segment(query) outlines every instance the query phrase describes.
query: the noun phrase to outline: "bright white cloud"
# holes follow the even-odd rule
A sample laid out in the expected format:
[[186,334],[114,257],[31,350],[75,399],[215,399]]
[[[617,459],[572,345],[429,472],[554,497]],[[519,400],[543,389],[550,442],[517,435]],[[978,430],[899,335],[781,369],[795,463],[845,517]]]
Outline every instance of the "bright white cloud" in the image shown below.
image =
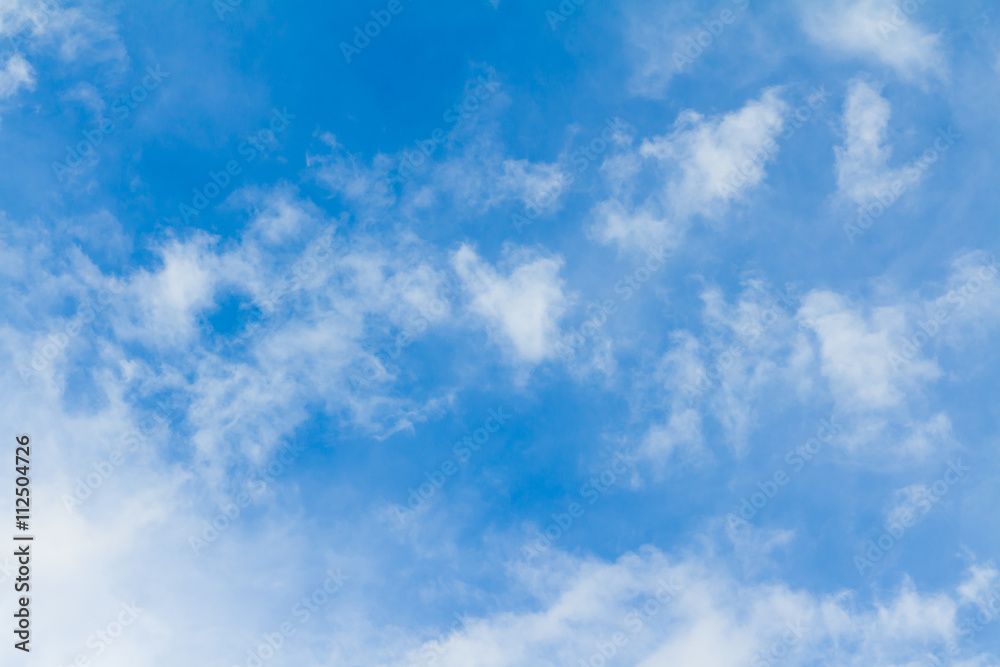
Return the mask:
[[0,100],[10,98],[22,88],[30,89],[34,87],[35,80],[33,69],[20,54],[12,54],[0,67]]
[[879,91],[863,81],[856,81],[850,86],[845,104],[843,123],[846,136],[844,146],[835,149],[839,188],[842,194],[857,203],[863,203],[883,188],[885,181],[893,177],[887,165],[892,151],[886,144],[886,135],[891,109],[889,102],[880,95]]
[[998,594],[995,582],[1000,579],[1000,575],[994,563],[970,566],[966,578],[957,590],[963,602],[976,604],[982,607],[986,607],[987,603]]
[[[704,418],[717,420],[737,454],[744,452],[758,423],[760,409],[773,410],[775,392],[805,403],[828,392],[839,414],[850,426],[836,442],[853,452],[863,445],[883,453],[895,452],[921,458],[957,445],[947,413],[924,413],[923,395],[942,374],[934,356],[940,345],[964,341],[972,332],[989,331],[998,324],[990,309],[981,317],[973,311],[973,295],[952,286],[973,284],[986,302],[989,270],[980,252],[961,258],[947,283],[953,300],[945,311],[942,297],[925,303],[911,296],[899,296],[893,303],[877,306],[854,303],[836,291],[814,290],[797,299],[752,280],[735,303],[728,303],[719,289],[710,287],[703,291],[702,331],[697,335],[689,330],[673,332],[671,349],[663,357],[647,388],[653,395],[642,400],[658,402],[666,416],[652,420],[639,448],[647,457],[662,464],[676,450],[695,451]],[[969,308],[969,320],[958,316],[962,308]]]
[[[783,127],[787,104],[782,100],[778,89],[767,89],[758,100],[752,100],[739,110],[709,118],[691,110],[681,113],[669,134],[645,139],[636,154],[645,160],[658,183],[662,183],[650,197],[635,205],[627,195],[598,204],[594,213],[597,220],[594,232],[599,239],[629,247],[643,247],[650,243],[676,245],[692,219],[697,216],[714,219],[722,215],[732,203],[744,200],[749,191],[760,185],[766,175],[766,165],[775,159],[778,149],[776,139]],[[623,169],[635,173],[635,168],[618,160],[612,177]]]
[[835,148],[838,189],[841,196],[857,205],[870,205],[879,199],[886,205],[894,201],[907,189],[922,179],[927,166],[922,159],[901,168],[893,168],[889,165],[893,150],[886,140],[891,110],[891,106],[878,89],[863,81],[855,81],[850,85],[844,107],[843,124],[845,138],[844,145]]
[[569,300],[563,289],[563,282],[559,276],[563,260],[552,257],[537,257],[526,251],[511,252],[507,258],[508,271],[506,275],[488,264],[470,246],[464,245],[453,255],[452,263],[470,298],[469,310],[485,322],[491,336],[510,350],[515,361],[538,363],[554,356],[559,338],[559,322],[566,310]]
[[632,208],[617,200],[608,200],[598,204],[594,211],[595,218],[599,221],[594,230],[598,239],[604,243],[637,249],[655,247],[670,249],[678,248],[687,226],[673,223],[659,212],[659,207],[650,202],[640,207]]
[[681,408],[671,413],[666,423],[654,425],[648,431],[644,437],[640,451],[642,455],[652,460],[660,462],[668,460],[677,451],[685,452],[695,451],[703,445],[703,436],[701,430],[701,418],[699,412],[692,408]]
[[918,16],[926,4],[926,0],[917,0],[907,3],[898,3],[891,0],[834,0],[826,3],[801,2],[804,29],[814,41],[832,50],[851,56],[870,59],[895,70],[900,76],[909,79],[928,74],[944,76],[947,70],[940,36],[927,32],[918,22]]
[[903,450],[917,457],[924,457],[954,443],[951,419],[944,413],[939,413],[930,417],[924,422],[914,424],[911,432],[903,443]]
[[810,367],[815,355],[806,338],[797,328],[794,319],[795,302],[785,294],[779,294],[759,281],[749,280],[736,303],[727,303],[719,288],[710,287],[703,290],[702,329],[697,336],[690,330],[672,334],[672,348],[664,355],[654,376],[655,382],[667,395],[664,408],[670,414],[666,428],[658,423],[645,435],[643,451],[656,460],[655,450],[667,456],[671,450],[654,447],[657,442],[683,446],[691,452],[700,437],[698,415],[715,419],[722,426],[727,442],[738,455],[744,453],[756,424],[758,406],[768,402],[771,392],[793,390],[802,397],[811,390]]
[[628,82],[630,92],[636,95],[653,98],[660,98],[664,96],[673,77],[679,74],[687,59],[683,54],[686,45],[683,38],[689,35],[683,31],[684,26],[690,30],[692,25],[690,8],[683,3],[671,3],[663,6],[661,11],[655,16],[650,16],[648,10],[630,16],[625,41],[634,50],[632,74]]
[[46,0],[4,0],[0,5],[0,36],[10,36],[16,39],[22,50],[52,49],[65,62],[81,61],[110,63],[117,67],[126,67],[129,59],[115,23],[106,16],[93,4],[66,7],[62,3]]
[[918,360],[897,373],[891,355],[897,351],[895,340],[906,331],[905,311],[898,307],[875,307],[867,317],[840,295],[827,291],[815,291],[807,294],[798,313],[799,320],[816,334],[819,345],[822,373],[829,381],[838,404],[855,411],[877,410],[901,406],[909,388],[920,382],[937,378],[941,372],[933,361]]
[[[926,333],[930,339],[961,348],[987,340],[1000,324],[1000,267],[995,256],[981,251],[970,251],[959,256],[952,263],[952,269],[940,296],[927,302],[916,329],[909,338],[911,342],[922,343],[918,330]],[[924,343],[919,348],[923,348],[928,344]]]
[[412,178],[408,203],[418,209],[425,209],[433,203],[448,201],[460,210],[470,210],[476,213],[484,213],[493,208],[505,206],[514,211],[523,211],[526,206],[536,206],[547,211],[555,210],[570,181],[562,166],[556,163],[534,162],[523,159],[514,160],[505,157],[502,146],[493,140],[488,131],[479,136],[466,136],[463,129],[460,133],[462,140],[452,153],[442,156],[439,161],[426,168],[426,174]]
[[524,204],[533,203],[544,199],[551,193],[558,194],[567,186],[567,178],[558,165],[546,163],[533,163],[527,160],[505,160],[502,165],[503,170],[497,180],[500,197],[504,199],[510,198],[519,200]]
[[0,4],[0,36],[14,35],[31,23],[37,28],[41,27],[46,18],[46,11],[41,2],[34,2],[30,0],[3,0]]
[[172,345],[191,341],[197,331],[197,315],[213,304],[218,276],[218,264],[206,237],[199,237],[188,243],[172,242],[161,250],[162,267],[155,271],[143,271],[135,277],[127,295],[135,300],[138,314],[135,331],[137,335],[160,344]]
[[697,215],[711,216],[718,214],[724,204],[737,199],[764,180],[766,163],[774,159],[778,149],[775,139],[783,128],[787,104],[781,99],[779,89],[765,90],[760,99],[751,101],[737,111],[710,118],[693,111],[682,112],[670,134],[645,140],[640,147],[640,155],[664,163],[669,174],[665,197],[670,203],[675,215],[682,217]]
[[295,188],[279,186],[275,188],[248,188],[236,192],[229,203],[250,210],[253,217],[248,235],[257,235],[265,244],[277,244],[298,238],[304,227],[312,228],[314,221],[323,216],[318,208],[310,202],[301,198]]
[[330,153],[326,155],[307,155],[307,165],[315,170],[315,179],[332,191],[356,205],[359,210],[367,213],[380,212],[395,202],[395,196],[389,185],[388,174],[390,163],[388,157],[380,154],[374,158],[370,166],[363,163],[361,159],[347,151],[331,133],[323,133],[320,138],[330,147]]
[[[969,611],[959,593],[922,594],[907,580],[888,600],[860,609],[846,592],[821,597],[778,584],[753,584],[732,579],[724,570],[712,570],[700,559],[670,560],[654,548],[627,554],[612,563],[558,556],[532,570],[519,570],[522,585],[537,601],[532,610],[499,612],[489,617],[465,619],[464,627],[409,651],[405,659],[383,659],[389,665],[407,665],[430,660],[441,667],[465,666],[504,667],[529,663],[541,666],[592,664],[615,661],[649,667],[673,663],[711,667],[734,667],[782,660],[791,664],[819,663],[851,665],[916,664],[930,648],[937,651],[957,636],[961,614]],[[969,651],[970,666],[988,658]]]
[[[421,418],[424,403],[393,395],[392,384],[408,345],[448,318],[460,296],[445,284],[445,257],[438,267],[412,236],[386,246],[369,236],[355,236],[350,244],[336,236],[336,226],[288,187],[239,193],[230,201],[250,206],[246,232],[228,242],[199,233],[186,240],[169,240],[151,248],[158,260],[152,267],[126,274],[112,292],[101,293],[107,279],[81,251],[53,254],[51,238],[30,239],[31,254],[13,257],[6,267],[14,270],[27,259],[46,269],[35,272],[36,305],[42,313],[61,313],[65,303],[94,303],[100,315],[92,326],[73,317],[73,332],[66,337],[67,324],[56,319],[37,332],[34,324],[24,323],[31,336],[18,336],[20,351],[14,356],[23,376],[60,382],[73,373],[83,340],[100,351],[99,359],[91,359],[88,374],[110,373],[139,395],[181,391],[191,398],[185,412],[191,430],[190,438],[206,474],[217,475],[234,461],[262,461],[309,413],[302,407],[322,396],[326,409],[358,428],[375,433],[404,427]],[[218,331],[212,321],[225,303],[239,311],[222,315]],[[138,345],[149,357],[134,352]],[[51,346],[52,356],[41,356]]]

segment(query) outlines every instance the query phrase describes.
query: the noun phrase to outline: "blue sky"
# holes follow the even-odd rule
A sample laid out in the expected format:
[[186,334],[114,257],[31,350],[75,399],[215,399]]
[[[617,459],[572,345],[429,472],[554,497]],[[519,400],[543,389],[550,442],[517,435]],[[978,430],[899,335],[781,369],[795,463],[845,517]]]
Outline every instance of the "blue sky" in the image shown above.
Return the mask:
[[[819,2],[555,2],[213,3],[69,3],[3,0],[0,12],[0,247],[3,257],[3,421],[10,437],[29,432],[35,445],[36,618],[30,665],[336,665],[373,666],[637,665],[997,665],[1000,605],[996,337],[1000,324],[995,109],[1000,96],[1000,15],[990,3],[866,0]],[[9,591],[11,558],[0,573]]]

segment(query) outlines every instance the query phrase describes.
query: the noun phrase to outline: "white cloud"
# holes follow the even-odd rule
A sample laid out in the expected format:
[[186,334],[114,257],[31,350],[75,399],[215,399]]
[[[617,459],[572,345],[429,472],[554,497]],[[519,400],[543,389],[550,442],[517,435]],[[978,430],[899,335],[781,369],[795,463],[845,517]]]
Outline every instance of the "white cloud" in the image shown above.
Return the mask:
[[883,188],[884,181],[892,177],[887,165],[892,149],[884,145],[891,109],[889,102],[879,94],[878,90],[863,81],[855,81],[850,86],[845,104],[843,124],[846,136],[844,146],[835,148],[838,177],[838,185],[842,194],[857,203],[863,203]]
[[554,356],[559,338],[559,321],[565,312],[569,300],[563,289],[563,282],[559,276],[563,260],[555,257],[537,257],[527,251],[509,252],[506,263],[510,271],[504,275],[482,260],[471,246],[464,245],[453,255],[452,263],[471,299],[469,309],[485,322],[491,335],[509,349],[516,361],[538,363]]
[[962,601],[966,603],[976,604],[984,608],[991,598],[1000,592],[996,588],[996,583],[1000,576],[995,564],[991,563],[986,565],[974,565],[969,568],[966,579],[957,589]]
[[0,5],[0,36],[10,36],[18,41],[21,50],[34,51],[41,48],[54,50],[63,61],[109,62],[121,69],[128,64],[128,54],[112,20],[91,4],[67,7],[58,2],[46,0],[4,0]]
[[[699,335],[687,330],[673,332],[671,349],[664,355],[654,376],[656,391],[665,391],[664,409],[669,415],[666,430],[658,419],[644,438],[644,452],[655,460],[655,442],[684,445],[686,452],[693,452],[700,436],[696,415],[713,418],[721,425],[727,443],[738,456],[744,453],[757,422],[759,406],[772,404],[775,391],[793,390],[799,396],[807,396],[812,386],[808,376],[814,355],[804,335],[797,329],[793,314],[795,305],[789,297],[777,294],[760,281],[748,279],[736,303],[727,303],[719,288],[707,287],[702,292],[702,329]],[[671,451],[661,448],[662,455],[668,456]]]
[[[784,400],[804,404],[828,394],[835,406],[835,412],[849,426],[837,439],[837,443],[855,454],[865,447],[881,461],[887,453],[922,458],[957,445],[947,413],[927,413],[924,398],[932,383],[943,376],[933,355],[934,343],[963,339],[963,332],[997,325],[996,319],[972,317],[968,322],[958,317],[934,328],[927,315],[941,299],[924,303],[912,296],[901,296],[887,305],[858,304],[830,290],[814,290],[794,299],[751,279],[736,303],[728,303],[719,289],[707,286],[703,291],[702,329],[697,335],[691,330],[674,331],[671,348],[663,357],[648,386],[639,385],[643,405],[660,405],[664,415],[651,419],[640,448],[650,459],[661,464],[676,450],[694,451],[702,425],[699,420],[714,419],[737,455],[744,453],[758,424],[760,410],[774,411]],[[947,285],[966,284],[959,276],[977,276],[983,268],[981,252],[962,259]],[[956,326],[956,333],[940,334],[944,326]],[[910,351],[907,341],[924,341]]]
[[502,145],[494,141],[487,131],[478,136],[467,137],[450,153],[426,168],[426,172],[413,177],[405,186],[411,190],[408,203],[418,209],[426,209],[432,204],[439,204],[445,198],[460,211],[468,209],[479,214],[500,206],[507,206],[514,210],[521,210],[531,204],[547,211],[553,210],[571,182],[560,164],[505,158]]
[[858,205],[867,205],[880,198],[886,201],[893,201],[906,189],[922,178],[926,166],[919,161],[901,168],[890,168],[889,163],[893,152],[887,141],[887,131],[892,107],[878,89],[863,81],[855,81],[850,84],[844,108],[843,125],[845,136],[844,145],[834,149],[835,153],[839,192],[841,196]]
[[[702,557],[670,558],[652,548],[624,555],[613,562],[579,559],[559,554],[532,567],[522,565],[494,613],[466,618],[465,627],[439,640],[428,640],[429,628],[384,628],[366,624],[365,606],[330,603],[328,619],[301,626],[289,610],[297,599],[315,587],[314,568],[303,570],[309,553],[301,524],[289,520],[287,506],[276,507],[274,523],[243,517],[197,559],[190,556],[186,540],[217,514],[225,497],[212,488],[209,472],[185,457],[178,442],[225,436],[223,429],[236,422],[243,443],[279,438],[295,426],[304,396],[328,395],[334,384],[320,384],[341,363],[360,319],[345,319],[366,299],[417,304],[427,300],[435,275],[418,267],[378,279],[396,264],[357,254],[348,259],[359,299],[347,295],[334,308],[306,311],[252,348],[258,364],[231,359],[196,362],[198,379],[187,396],[194,404],[182,407],[184,430],[169,422],[126,459],[78,510],[67,514],[60,499],[96,461],[104,461],[142,419],[146,411],[125,401],[131,390],[112,372],[96,369],[107,403],[92,414],[74,414],[62,409],[62,377],[38,378],[7,396],[2,408],[5,421],[32,426],[32,437],[42,444],[36,465],[50,472],[39,479],[34,519],[55,548],[41,551],[37,565],[52,576],[39,580],[39,599],[50,599],[58,589],[65,604],[38,619],[36,631],[54,639],[39,646],[39,660],[63,665],[90,651],[86,637],[115,618],[123,600],[144,610],[103,658],[111,666],[155,663],[168,652],[174,660],[240,661],[284,620],[295,622],[296,636],[281,652],[286,659],[311,665],[317,648],[340,664],[404,666],[433,654],[439,666],[563,665],[589,659],[622,633],[614,652],[622,663],[655,666],[681,655],[692,664],[737,667],[790,636],[788,658],[862,665],[891,660],[901,665],[925,649],[955,636],[958,611],[976,599],[984,577],[972,572],[957,593],[922,594],[907,584],[890,600],[860,609],[846,593],[822,597],[774,583],[761,584],[732,577],[722,565]],[[165,306],[187,310],[205,291],[174,287],[166,268],[141,278],[160,289]],[[6,355],[24,346],[30,335],[6,326],[1,338]],[[188,581],[205,594],[206,603],[191,609],[189,595],[161,582]],[[136,361],[108,341],[108,370]],[[165,265],[191,258],[180,246],[167,245]],[[146,389],[161,386],[158,374],[134,374]],[[276,580],[288,602],[273,609],[260,600],[274,600]],[[516,262],[506,281],[527,286],[513,276],[533,262]],[[498,278],[473,255],[470,270]],[[253,572],[271,572],[266,587],[255,587]],[[22,386],[10,369],[4,383]],[[229,584],[235,580],[252,582],[234,590]],[[529,605],[507,603],[510,598],[528,599]],[[552,279],[557,266],[541,272]],[[358,581],[358,569],[344,569]],[[175,646],[176,636],[190,639]]]
[[534,203],[552,194],[560,194],[567,184],[567,177],[556,164],[542,163],[533,163],[526,160],[508,160],[502,163],[502,172],[497,179],[497,188],[489,188],[490,193],[498,189],[498,199],[518,199],[524,204]]
[[664,4],[655,15],[645,8],[632,14],[628,19],[626,44],[634,50],[632,67],[633,71],[628,81],[629,91],[635,95],[653,98],[662,98],[666,93],[671,81],[681,70],[680,64],[687,60],[678,60],[677,53],[682,52],[685,46],[683,38],[688,36],[687,28],[692,34],[697,33],[697,24],[691,21],[692,11],[684,2]]
[[[106,277],[80,250],[53,252],[58,244],[48,232],[25,230],[17,241],[31,250],[12,257],[5,267],[16,272],[25,260],[44,268],[34,272],[32,301],[42,317],[63,316],[67,304],[95,303],[99,316],[81,324],[66,340],[66,321],[46,319],[42,328],[26,320],[13,358],[26,375],[60,384],[78,370],[81,351],[90,354],[85,375],[111,374],[138,396],[180,391],[192,399],[185,410],[191,442],[206,475],[218,475],[234,462],[263,460],[309,413],[304,407],[321,397],[324,409],[355,428],[377,434],[411,425],[442,399],[432,394],[419,400],[395,394],[393,383],[407,345],[449,317],[458,295],[445,292],[446,257],[431,260],[426,247],[410,235],[386,244],[364,234],[354,235],[349,243],[335,234],[336,226],[292,189],[280,187],[270,190],[252,190],[233,197],[232,202],[250,205],[248,226],[241,236],[225,241],[199,233],[186,240],[166,240],[150,248],[158,260],[153,266],[124,275],[114,293],[101,293]],[[50,359],[38,366],[42,350],[52,346],[50,333],[60,342]],[[215,317],[224,303],[239,312],[222,313],[216,329]],[[106,400],[96,389],[85,392],[94,403]],[[80,325],[71,311],[64,316]]]
[[[535,599],[529,610],[502,610],[488,617],[464,619],[464,626],[441,638],[423,642],[400,656],[378,656],[382,663],[395,666],[431,661],[438,666],[504,667],[527,664],[542,666],[617,663],[650,667],[674,664],[732,667],[783,660],[790,664],[828,664],[849,665],[916,664],[930,648],[938,650],[957,636],[959,613],[965,609],[961,595],[947,592],[925,595],[907,580],[887,602],[859,608],[847,592],[821,596],[794,590],[780,583],[758,584],[740,581],[699,558],[671,559],[655,549],[645,548],[610,562],[577,559],[559,555],[536,567],[516,570],[516,586]],[[341,661],[366,664],[360,649],[355,652],[332,649]],[[969,667],[990,656],[969,654]],[[330,642],[342,648],[346,642],[336,637]]]
[[[926,2],[898,3],[891,0],[835,0],[825,3],[801,2],[804,29],[814,41],[830,49],[852,56],[871,59],[893,69],[903,78],[913,79],[920,75],[931,74],[944,77],[947,70],[940,37],[925,31],[917,22],[917,16]],[[914,7],[915,11],[907,13],[902,6]]]
[[60,99],[65,102],[76,102],[89,109],[97,121],[101,118],[105,111],[107,104],[103,98],[99,89],[91,83],[87,82],[79,82],[68,90],[60,95]]
[[629,92],[635,95],[658,99],[664,98],[675,75],[694,71],[700,59],[714,52],[716,58],[725,53],[723,44],[738,38],[737,32],[739,24],[746,20],[747,11],[750,7],[750,0],[731,0],[713,5],[680,0],[668,3],[645,3],[628,13],[625,45],[630,54],[632,72],[627,82]]
[[909,389],[919,383],[939,377],[940,371],[935,362],[918,360],[897,370],[894,366],[891,355],[898,351],[895,342],[906,330],[905,310],[900,307],[875,307],[868,317],[838,294],[827,291],[814,291],[806,295],[798,314],[799,320],[816,334],[819,344],[822,374],[828,379],[839,406],[859,412],[892,408],[902,405]]
[[[914,294],[899,294],[884,284],[879,305],[849,298],[830,290],[813,290],[794,300],[751,280],[735,304],[728,304],[718,288],[707,287],[702,294],[704,331],[697,336],[689,331],[674,332],[672,348],[663,358],[654,379],[659,383],[666,419],[653,419],[647,438],[673,433],[663,425],[693,407],[703,417],[717,420],[737,452],[741,452],[755,429],[762,396],[773,406],[776,391],[802,403],[827,391],[839,416],[850,426],[836,441],[853,453],[864,447],[877,454],[904,454],[910,458],[922,458],[958,445],[947,413],[928,411],[925,398],[935,382],[943,377],[935,354],[943,347],[966,349],[971,341],[984,342],[1000,324],[1000,276],[987,253],[976,251],[960,254],[940,290],[941,296],[924,300]],[[689,416],[677,425],[694,423]]]
[[[546,213],[557,210],[561,198],[573,181],[567,163],[569,155],[561,154],[552,162],[510,157],[498,137],[497,125],[507,112],[511,103],[492,68],[484,68],[483,74],[467,81],[464,96],[443,114],[446,123],[429,131],[426,137],[401,147],[393,153],[377,153],[369,160],[350,152],[330,132],[318,135],[331,149],[328,154],[309,154],[306,159],[318,181],[350,204],[355,215],[373,220],[391,210],[399,220],[411,220],[428,214],[440,219],[441,209],[450,209],[461,215],[482,214],[499,207],[508,207],[511,214],[533,206]],[[621,137],[614,133],[611,138],[618,144]]]
[[686,226],[672,223],[658,211],[658,207],[649,202],[640,207],[632,208],[617,200],[608,200],[598,204],[594,211],[594,216],[600,221],[594,230],[598,239],[607,244],[614,243],[620,246],[638,249],[652,247],[656,248],[671,249],[678,247],[683,237]]
[[692,408],[680,409],[672,412],[666,423],[651,426],[644,438],[640,451],[642,455],[655,461],[662,462],[668,460],[678,450],[685,453],[695,451],[702,446],[704,442],[701,430],[701,418],[699,412]]
[[90,6],[79,6],[58,10],[50,14],[47,21],[40,29],[36,29],[36,37],[43,43],[47,42],[57,47],[59,55],[65,62],[106,62],[121,68],[127,67],[129,60],[127,51],[115,25],[110,18]]
[[914,423],[912,430],[903,443],[904,450],[918,457],[923,457],[941,449],[954,442],[951,420],[942,412],[932,416],[922,423]]
[[[605,242],[614,242],[626,247],[642,247],[649,243],[676,245],[692,219],[697,216],[716,220],[735,202],[743,201],[750,190],[760,185],[766,175],[766,165],[776,157],[778,146],[775,140],[783,128],[787,104],[782,100],[778,88],[765,90],[759,100],[752,100],[739,110],[707,118],[692,110],[680,113],[670,134],[645,139],[637,151],[638,157],[644,158],[659,185],[650,197],[635,205],[622,195],[600,204],[595,208],[595,235]],[[625,167],[634,174],[635,168],[619,161],[616,173]]]
[[1000,324],[1000,268],[997,264],[996,256],[980,251],[970,251],[955,258],[942,295],[926,303],[921,321],[926,329],[933,333],[932,337],[950,345],[961,348],[987,340]]
[[350,153],[338,142],[333,134],[323,133],[320,137],[330,148],[330,155],[307,155],[307,166],[314,168],[316,180],[331,190],[354,204],[363,212],[379,212],[395,203],[395,196],[390,187],[387,178],[390,165],[388,156],[380,154],[373,159],[371,166],[365,165],[358,156]]
[[28,0],[3,0],[0,4],[0,36],[4,36],[16,34],[26,27],[28,23],[33,23],[36,28],[41,27],[46,19],[46,12],[41,3]]
[[[924,385],[943,376],[934,355],[941,345],[963,347],[972,339],[983,339],[1000,324],[1000,278],[991,258],[981,251],[966,252],[955,259],[939,297],[924,300],[912,295],[900,295],[889,305],[866,308],[851,303],[841,295],[829,291],[815,290],[807,295],[798,314],[799,323],[816,335],[821,357],[821,372],[828,381],[839,407],[859,414],[904,408],[909,401],[919,395]],[[935,414],[911,425],[913,429],[907,440],[907,449],[924,452],[951,441],[951,423],[945,414]]]
[[218,263],[206,237],[199,237],[188,243],[173,242],[161,249],[162,268],[154,272],[141,271],[132,281],[126,298],[134,299],[137,307],[136,334],[158,344],[173,345],[190,341],[196,335],[198,314],[213,304],[218,278]]
[[307,417],[306,405],[321,400],[323,410],[342,415],[346,423],[376,434],[405,427],[420,417],[423,407],[419,401],[394,395],[395,365],[405,363],[406,347],[432,327],[448,319],[452,307],[444,290],[444,273],[428,262],[420,244],[412,240],[388,247],[359,238],[353,248],[332,237],[332,229],[309,224],[298,241],[316,235],[296,256],[275,255],[250,242],[220,258],[220,280],[247,298],[261,313],[261,321],[247,325],[236,345],[247,350],[235,359],[220,349],[197,360],[189,390],[196,399],[189,412],[196,431],[192,440],[207,461],[222,462],[233,456],[264,459],[279,441]]
[[272,188],[245,188],[234,193],[227,202],[231,207],[247,209],[253,218],[247,235],[254,235],[267,244],[277,244],[298,238],[304,228],[311,228],[315,226],[314,222],[323,216],[320,210],[310,202],[302,199],[296,189],[288,186],[280,186]]
[[929,509],[933,501],[934,496],[929,494],[929,487],[921,482],[897,490],[894,494],[893,503],[886,512],[886,525],[895,527],[901,525],[906,526],[911,525],[915,518],[920,517],[923,513],[918,511],[923,508]]
[[34,71],[28,62],[19,54],[12,54],[0,67],[0,100],[7,99],[16,94],[21,88],[32,89],[35,83]]
[[671,203],[675,215],[686,218],[698,214],[711,217],[718,214],[728,202],[740,199],[745,192],[759,184],[765,176],[765,165],[775,157],[778,149],[775,139],[782,130],[787,104],[781,99],[778,88],[765,90],[759,100],[753,100],[737,111],[707,119],[694,111],[682,112],[675,124],[675,129],[668,135],[645,140],[640,148],[640,154],[666,165],[670,173],[665,195]]

